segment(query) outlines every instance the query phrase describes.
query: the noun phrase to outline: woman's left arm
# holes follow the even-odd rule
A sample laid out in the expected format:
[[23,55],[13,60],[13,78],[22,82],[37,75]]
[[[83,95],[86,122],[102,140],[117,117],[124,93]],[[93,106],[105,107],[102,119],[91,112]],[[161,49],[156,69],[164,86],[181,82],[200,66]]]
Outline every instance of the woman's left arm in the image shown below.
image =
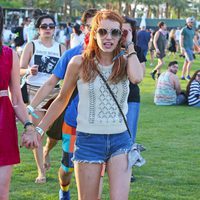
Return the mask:
[[10,91],[11,95],[11,99],[13,107],[15,111],[16,115],[20,121],[24,124],[29,118],[25,105],[22,99],[22,97],[20,85],[20,75],[19,60],[17,55],[15,51],[13,51],[13,60],[11,76],[11,80],[9,86]]
[[[134,44],[130,42],[127,42],[127,44],[129,44],[127,48],[128,55],[127,56],[127,74],[129,79],[132,83],[137,84],[141,82],[143,78],[144,71],[142,66],[138,59],[137,54],[134,48]],[[128,35],[130,34],[132,33],[128,33]],[[129,38],[128,36],[127,38]],[[129,41],[131,41],[130,39]]]
[[134,84],[140,83],[142,81],[144,72],[143,68],[138,59],[137,54],[137,53],[134,48],[134,43],[132,41],[133,37],[132,33],[132,29],[126,29],[127,33],[126,38],[125,36],[125,41],[123,41],[124,44],[126,48],[127,52],[127,74],[130,81]]
[[[17,55],[15,51],[13,51],[13,61],[11,75],[11,80],[9,85],[9,89],[11,94],[11,99],[14,110],[18,118],[25,126],[25,131],[24,136],[27,137],[27,141],[26,142],[27,146],[26,147],[31,149],[36,148],[38,147],[38,143],[37,136],[34,131],[34,127],[30,125],[29,121],[29,117],[24,103],[22,99],[22,96],[20,86],[20,75],[19,60]],[[29,125],[27,124],[28,121]]]

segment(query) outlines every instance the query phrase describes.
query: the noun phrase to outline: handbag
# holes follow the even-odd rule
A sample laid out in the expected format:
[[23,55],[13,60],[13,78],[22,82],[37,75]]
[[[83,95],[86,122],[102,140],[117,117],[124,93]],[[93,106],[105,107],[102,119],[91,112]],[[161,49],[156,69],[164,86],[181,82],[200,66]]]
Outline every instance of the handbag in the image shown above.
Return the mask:
[[23,100],[23,101],[26,105],[29,101],[27,87],[26,79],[27,75],[26,73],[22,78],[21,81],[21,86],[20,84],[22,96]]
[[101,74],[99,70],[97,70],[98,73],[101,78],[104,82],[107,88],[116,104],[123,118],[125,124],[127,128],[128,134],[129,132],[130,137],[132,137],[131,134],[130,130],[128,126],[128,124],[121,108],[119,104],[112,91],[106,80],[102,74]]

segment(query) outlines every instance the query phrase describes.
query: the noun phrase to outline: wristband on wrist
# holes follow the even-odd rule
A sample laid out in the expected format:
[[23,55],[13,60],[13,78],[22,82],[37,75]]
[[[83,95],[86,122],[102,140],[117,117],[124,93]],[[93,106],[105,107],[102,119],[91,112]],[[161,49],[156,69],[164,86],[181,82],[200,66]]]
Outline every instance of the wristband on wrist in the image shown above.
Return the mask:
[[127,42],[127,43],[125,47],[126,51],[130,45],[133,44],[133,45],[135,44],[131,41]]
[[37,126],[36,128],[35,126],[35,129],[40,136],[42,137],[44,134],[44,130],[41,128]]
[[34,117],[34,118],[38,119],[40,117],[36,114],[35,113],[34,111],[35,111],[33,107],[30,105],[27,106],[28,113]]
[[136,55],[137,54],[136,51],[134,51],[130,53],[127,55],[127,59],[128,58],[132,55]]
[[31,121],[27,120],[24,125],[24,129],[28,128],[26,127],[29,126],[34,126],[34,125]]

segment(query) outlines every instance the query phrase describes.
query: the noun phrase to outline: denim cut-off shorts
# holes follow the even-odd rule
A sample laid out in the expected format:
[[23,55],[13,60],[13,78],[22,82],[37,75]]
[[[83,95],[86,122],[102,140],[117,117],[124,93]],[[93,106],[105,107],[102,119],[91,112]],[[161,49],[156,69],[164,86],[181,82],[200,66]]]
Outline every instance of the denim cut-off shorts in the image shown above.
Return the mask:
[[185,51],[185,59],[189,62],[190,62],[194,60],[194,56],[193,51],[192,49],[186,48]]
[[99,164],[107,162],[111,157],[116,156],[120,154],[126,154],[130,151],[132,144],[132,140],[127,131],[117,134],[92,134],[80,132],[77,131],[77,136],[75,144],[74,154],[72,160],[72,161],[86,163],[95,163]]

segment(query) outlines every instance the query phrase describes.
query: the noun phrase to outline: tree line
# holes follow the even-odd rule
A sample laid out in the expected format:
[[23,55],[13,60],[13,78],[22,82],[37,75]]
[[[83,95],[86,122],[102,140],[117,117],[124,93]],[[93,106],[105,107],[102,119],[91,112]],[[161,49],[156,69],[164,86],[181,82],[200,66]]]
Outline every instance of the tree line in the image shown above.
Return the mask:
[[122,14],[135,18],[137,12],[137,17],[141,17],[145,11],[146,15],[147,13],[147,18],[155,17],[153,18],[159,18],[160,16],[164,18],[173,18],[177,19],[184,18],[188,16],[193,16],[197,18],[197,15],[200,9],[200,3],[196,0],[163,0],[110,0],[109,2],[106,0],[0,0],[0,4],[4,7],[11,8],[39,8],[52,11],[60,14],[61,21],[62,20],[70,19],[74,17],[81,16],[82,12],[87,9],[94,7],[99,9],[104,8],[116,10]]

